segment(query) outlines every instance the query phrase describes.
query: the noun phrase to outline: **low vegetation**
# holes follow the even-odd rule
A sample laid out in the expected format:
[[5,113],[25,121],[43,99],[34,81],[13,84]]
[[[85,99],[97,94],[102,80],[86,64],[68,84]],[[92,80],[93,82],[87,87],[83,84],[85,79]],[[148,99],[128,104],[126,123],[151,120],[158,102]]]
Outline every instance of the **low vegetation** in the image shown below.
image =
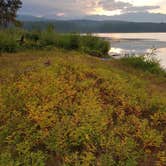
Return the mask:
[[51,25],[47,27],[47,29],[42,31],[38,30],[26,31],[22,29],[10,28],[12,29],[2,30],[0,32],[0,52],[8,52],[13,53],[11,52],[16,52],[27,49],[50,49],[55,47],[60,48],[62,48],[68,50],[78,50],[76,51],[87,53],[94,56],[102,57],[106,57],[108,53],[110,46],[109,42],[106,41],[100,38],[90,35],[82,35],[74,33],[68,34],[64,34],[56,33]]
[[[166,115],[166,77],[160,74],[160,82],[154,82],[145,71],[141,71],[145,78],[139,75],[140,68],[136,67],[139,62],[131,63],[131,59],[106,61],[80,53],[66,50],[53,49],[52,51],[43,50],[41,51],[33,50],[10,54],[2,53],[0,57],[0,140],[0,166],[18,166],[22,165],[27,166],[76,166],[80,165],[85,166],[118,166],[156,165],[161,166],[165,165],[166,159],[166,127],[165,123]],[[64,36],[66,42],[66,38],[76,40],[79,38]],[[46,38],[47,34],[41,34],[42,41]],[[150,76],[158,79],[159,75],[152,75]],[[81,39],[89,41],[89,37]],[[41,39],[37,40],[37,35],[36,39],[39,44]],[[78,45],[72,45],[74,49]]]
[[[166,82],[165,71],[162,70],[157,62],[148,60],[141,57],[128,58],[119,60],[103,61],[97,57],[106,57],[109,49],[109,42],[99,38],[89,35],[84,36],[77,34],[60,34],[55,32],[51,25],[45,30],[41,31],[37,30],[29,31],[14,28],[0,30],[0,140],[0,166],[110,166],[135,166],[139,165],[144,166],[163,166],[166,162],[166,94],[165,90],[166,86]],[[0,24],[1,28],[13,26],[13,23],[17,23],[16,16],[18,10],[22,4],[20,0],[15,1],[2,1],[1,5],[2,11]],[[153,77],[158,81],[154,82]],[[88,56],[92,55],[96,57]]]
[[156,58],[151,55],[148,57],[147,58],[144,54],[143,56],[133,56],[121,58],[120,61],[122,63],[125,65],[130,66],[133,68],[140,69],[142,71],[147,72],[158,75],[165,76],[166,78],[166,73],[165,69],[161,67],[159,62]]

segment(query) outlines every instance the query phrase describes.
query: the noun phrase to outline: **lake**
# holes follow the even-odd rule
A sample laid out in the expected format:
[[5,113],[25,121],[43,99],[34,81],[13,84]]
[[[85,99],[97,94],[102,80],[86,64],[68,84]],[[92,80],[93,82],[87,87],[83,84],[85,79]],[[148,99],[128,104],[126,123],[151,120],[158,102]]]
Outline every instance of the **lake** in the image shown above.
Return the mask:
[[166,68],[166,33],[98,33],[94,35],[105,38],[110,41],[111,45],[110,54],[114,54],[114,53],[123,55],[127,54],[131,55],[134,54],[138,54],[140,55],[145,54],[151,51],[153,49],[151,48],[156,48],[155,55],[156,53],[156,58],[159,60],[162,67]]

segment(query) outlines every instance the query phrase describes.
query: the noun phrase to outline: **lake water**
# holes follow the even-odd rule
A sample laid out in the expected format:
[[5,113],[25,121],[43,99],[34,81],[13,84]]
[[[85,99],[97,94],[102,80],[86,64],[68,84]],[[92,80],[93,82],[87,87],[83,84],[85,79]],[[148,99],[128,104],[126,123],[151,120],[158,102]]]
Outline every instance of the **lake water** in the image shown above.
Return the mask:
[[162,67],[166,68],[166,33],[98,33],[94,35],[105,38],[110,41],[111,45],[110,54],[119,54],[123,55],[128,54],[132,55],[133,54],[139,54],[137,55],[145,54],[151,51],[153,49],[151,48],[156,48],[155,55],[156,53],[156,58],[159,60]]

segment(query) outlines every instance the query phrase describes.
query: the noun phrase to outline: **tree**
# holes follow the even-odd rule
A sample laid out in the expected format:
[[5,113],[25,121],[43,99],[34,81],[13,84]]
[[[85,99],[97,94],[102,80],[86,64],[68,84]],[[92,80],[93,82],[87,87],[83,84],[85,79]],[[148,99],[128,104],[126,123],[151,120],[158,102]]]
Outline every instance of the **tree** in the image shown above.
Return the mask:
[[20,9],[22,7],[22,3],[21,0],[0,0],[0,26],[5,27],[6,27],[11,23],[17,24],[19,22],[16,19],[16,17],[18,9]]

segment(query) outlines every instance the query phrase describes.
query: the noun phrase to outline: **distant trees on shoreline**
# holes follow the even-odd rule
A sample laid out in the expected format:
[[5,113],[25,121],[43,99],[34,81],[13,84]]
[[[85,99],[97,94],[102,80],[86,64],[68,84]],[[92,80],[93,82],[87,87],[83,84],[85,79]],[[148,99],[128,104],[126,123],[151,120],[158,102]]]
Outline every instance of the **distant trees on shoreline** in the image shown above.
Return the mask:
[[113,21],[103,21],[83,20],[54,20],[52,21],[46,20],[44,21],[24,21],[23,23],[23,27],[26,29],[32,30],[35,27],[42,30],[43,29],[45,29],[50,23],[56,27],[56,31],[59,32],[70,32],[89,33],[103,33],[122,32],[126,33],[131,32],[166,32],[166,23],[149,23],[133,22]]

